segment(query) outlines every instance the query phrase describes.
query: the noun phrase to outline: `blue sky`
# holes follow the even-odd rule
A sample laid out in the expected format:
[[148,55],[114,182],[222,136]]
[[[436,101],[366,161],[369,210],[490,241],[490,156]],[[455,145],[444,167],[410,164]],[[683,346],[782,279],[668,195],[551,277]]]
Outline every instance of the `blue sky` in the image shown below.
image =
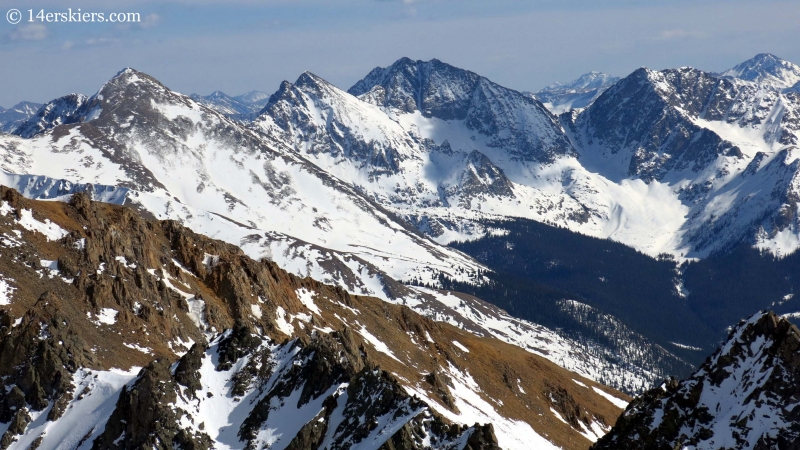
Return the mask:
[[85,12],[140,12],[143,22],[135,25],[55,23],[23,23],[13,26],[0,18],[0,106],[8,107],[21,100],[44,101],[72,92],[91,94],[124,66],[147,72],[178,92],[207,94],[218,89],[234,95],[255,89],[273,93],[283,79],[293,81],[306,69],[345,89],[376,66],[386,66],[404,55],[416,59],[436,58],[481,74],[501,84],[520,90],[536,90],[552,82],[570,80],[590,70],[601,70],[621,77],[642,66],[658,69],[688,65],[711,71],[723,70],[760,52],[770,52],[800,64],[800,1],[645,1],[397,0],[225,0],[80,1],[46,0],[0,0],[0,14],[16,7],[27,18],[27,10],[57,12],[80,8]]

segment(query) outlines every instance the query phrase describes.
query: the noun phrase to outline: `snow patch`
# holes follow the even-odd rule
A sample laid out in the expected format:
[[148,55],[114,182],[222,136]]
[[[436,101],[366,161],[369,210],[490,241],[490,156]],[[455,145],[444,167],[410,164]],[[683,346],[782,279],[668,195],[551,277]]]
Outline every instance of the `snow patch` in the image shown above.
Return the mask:
[[48,241],[55,241],[60,239],[67,235],[68,232],[56,224],[47,219],[43,222],[37,220],[33,217],[31,209],[22,209],[20,212],[20,218],[18,223],[29,231],[37,232],[44,235]]
[[594,386],[592,386],[592,390],[593,390],[599,395],[606,399],[614,405],[621,409],[625,409],[629,403],[627,401],[617,398]]
[[[99,314],[96,315],[96,319],[95,323],[99,326],[101,324],[112,325],[116,323],[117,316],[119,312],[111,308],[102,308]],[[91,317],[89,312],[87,312],[87,316]]]
[[296,292],[298,298],[303,305],[315,314],[320,315],[321,311],[314,302],[313,297],[316,293],[305,288],[299,288]]
[[460,349],[466,353],[469,353],[469,349],[457,341],[453,340],[452,343],[452,344]]
[[395,360],[401,362],[394,354],[385,343],[384,343],[375,336],[373,335],[362,325],[361,329],[356,331],[360,334],[373,346],[373,348],[379,352],[383,353]]
[[150,355],[152,354],[152,349],[151,349],[147,347],[143,347],[137,344],[123,343],[124,346],[141,352]]
[[15,289],[9,283],[9,279],[0,278],[0,306],[6,306],[11,304],[12,296]]

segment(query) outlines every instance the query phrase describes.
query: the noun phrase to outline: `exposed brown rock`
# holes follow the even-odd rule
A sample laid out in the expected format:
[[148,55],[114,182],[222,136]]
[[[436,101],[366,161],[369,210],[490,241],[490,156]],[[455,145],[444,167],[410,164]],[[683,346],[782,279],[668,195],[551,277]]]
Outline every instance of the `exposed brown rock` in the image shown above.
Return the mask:
[[[0,186],[0,197],[14,202],[14,209],[29,208],[38,220],[50,219],[70,233],[57,243],[15,225],[11,216],[0,217],[0,234],[22,233],[22,246],[12,249],[0,248],[0,273],[15,281],[12,305],[0,308],[0,370],[10,390],[0,390],[0,420],[12,420],[21,408],[41,409],[53,402],[52,418],[57,418],[72,395],[71,377],[78,368],[99,369],[145,367],[133,386],[121,394],[113,417],[95,448],[119,448],[112,444],[125,432],[126,449],[159,441],[200,449],[211,444],[205,433],[191,433],[178,427],[177,412],[165,407],[178,392],[195,397],[202,382],[198,372],[208,337],[229,330],[219,345],[218,370],[228,370],[245,355],[249,360],[233,377],[233,396],[243,395],[250,389],[261,389],[272,374],[269,350],[260,345],[264,342],[293,343],[308,360],[292,370],[271,395],[282,397],[301,388],[300,405],[328,394],[332,387],[348,381],[348,399],[362,398],[351,407],[366,414],[395,413],[412,417],[385,443],[386,448],[419,448],[424,433],[433,433],[444,442],[470,432],[474,448],[492,449],[493,441],[485,427],[466,428],[443,419],[419,399],[412,399],[399,384],[408,382],[427,394],[436,407],[459,412],[448,382],[450,369],[469,374],[482,388],[479,395],[510,419],[522,421],[564,448],[585,449],[590,444],[574,427],[574,423],[616,416],[618,410],[605,399],[571,381],[574,377],[588,386],[592,383],[520,348],[433,321],[406,308],[291,275],[272,262],[251,260],[237,247],[196,234],[176,222],[144,219],[130,209],[90,201],[84,194],[74,195],[70,204],[32,201]],[[269,415],[266,399],[255,406],[239,435],[248,440]],[[291,444],[298,448],[312,448],[326,432],[309,422]],[[552,403],[543,392],[557,392],[564,417],[574,417],[569,426],[548,413]],[[202,299],[205,324],[196,325],[186,298]],[[311,291],[319,313],[310,311],[298,298],[297,289]],[[396,359],[380,352],[365,337],[366,331],[386,344]],[[57,261],[59,275],[51,277],[39,266],[41,260]],[[341,431],[350,437],[366,436],[372,424]],[[110,309],[117,315],[113,324],[99,322],[99,314]],[[376,388],[387,392],[382,401],[366,401]],[[340,403],[334,395],[324,400],[326,412]],[[49,336],[39,340],[41,324],[47,324]],[[287,325],[277,326],[280,313],[293,331],[287,335]],[[455,340],[471,349],[469,354],[452,345]],[[411,414],[417,408],[429,411],[425,417]],[[178,361],[174,376],[169,371],[170,361]]]

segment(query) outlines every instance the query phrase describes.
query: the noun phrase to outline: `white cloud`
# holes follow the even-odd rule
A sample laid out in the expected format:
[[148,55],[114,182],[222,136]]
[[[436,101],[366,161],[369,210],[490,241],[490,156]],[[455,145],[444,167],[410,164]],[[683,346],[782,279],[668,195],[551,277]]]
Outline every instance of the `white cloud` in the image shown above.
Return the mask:
[[36,23],[30,23],[32,24],[21,25],[15,28],[6,36],[9,41],[41,41],[48,37],[48,29],[44,24]]
[[156,26],[161,21],[161,17],[157,14],[153,13],[145,16],[142,20],[139,25],[140,27],[145,28],[150,28]]
[[668,40],[684,38],[699,38],[704,37],[703,33],[696,31],[690,31],[682,29],[672,29],[670,30],[662,30],[657,37],[657,39],[662,40]]

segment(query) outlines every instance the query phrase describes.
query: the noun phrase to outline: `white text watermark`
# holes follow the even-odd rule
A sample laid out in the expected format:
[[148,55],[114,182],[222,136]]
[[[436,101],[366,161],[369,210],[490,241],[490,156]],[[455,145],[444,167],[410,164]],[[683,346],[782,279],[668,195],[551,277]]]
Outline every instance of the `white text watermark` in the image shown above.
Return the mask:
[[142,19],[141,14],[136,12],[89,12],[83,11],[79,8],[75,10],[69,8],[65,11],[48,11],[44,9],[37,10],[31,9],[21,11],[17,9],[10,9],[6,15],[8,22],[14,25],[24,21],[30,23],[141,23]]

